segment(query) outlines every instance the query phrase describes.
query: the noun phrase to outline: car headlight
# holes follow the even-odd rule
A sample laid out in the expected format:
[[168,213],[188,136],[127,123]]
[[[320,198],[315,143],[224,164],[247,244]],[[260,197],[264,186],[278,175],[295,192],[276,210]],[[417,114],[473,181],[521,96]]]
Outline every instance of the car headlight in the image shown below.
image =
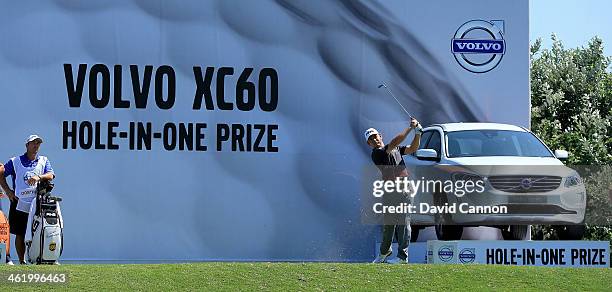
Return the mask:
[[565,187],[571,187],[578,186],[583,184],[583,182],[581,178],[578,173],[575,173],[565,178]]

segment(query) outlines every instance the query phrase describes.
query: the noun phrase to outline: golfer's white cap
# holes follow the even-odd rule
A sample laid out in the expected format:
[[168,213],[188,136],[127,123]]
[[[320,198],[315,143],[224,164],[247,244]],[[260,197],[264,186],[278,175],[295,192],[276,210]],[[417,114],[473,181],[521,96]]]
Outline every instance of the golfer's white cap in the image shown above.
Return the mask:
[[370,136],[377,134],[379,134],[379,133],[376,129],[372,128],[370,128],[365,131],[364,136],[366,140],[366,142],[367,142]]
[[39,136],[35,134],[33,134],[29,136],[26,140],[26,144],[33,141],[38,140],[40,140],[41,144],[43,141],[43,139]]

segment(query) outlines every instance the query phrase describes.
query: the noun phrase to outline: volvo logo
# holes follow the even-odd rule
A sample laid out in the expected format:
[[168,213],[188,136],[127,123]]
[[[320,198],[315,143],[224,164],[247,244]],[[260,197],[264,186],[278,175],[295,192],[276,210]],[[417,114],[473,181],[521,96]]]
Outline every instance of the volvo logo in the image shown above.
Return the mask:
[[439,259],[446,262],[447,261],[451,260],[453,257],[454,253],[452,248],[448,246],[444,246],[438,250],[438,255]]
[[522,189],[527,190],[531,188],[533,184],[533,181],[529,178],[525,178],[521,180],[520,185]]
[[459,254],[459,258],[460,262],[465,264],[474,262],[475,258],[475,248],[464,248]]
[[451,43],[451,49],[457,62],[465,69],[474,73],[484,73],[493,69],[500,63],[505,51],[505,41],[503,37],[503,21],[470,20],[459,27],[454,36]]

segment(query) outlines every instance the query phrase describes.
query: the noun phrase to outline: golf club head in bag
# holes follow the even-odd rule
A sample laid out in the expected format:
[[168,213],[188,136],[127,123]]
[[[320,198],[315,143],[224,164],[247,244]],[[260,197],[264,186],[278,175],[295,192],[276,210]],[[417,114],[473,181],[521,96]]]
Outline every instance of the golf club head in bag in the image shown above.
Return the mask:
[[42,180],[38,183],[36,191],[37,195],[42,196],[50,194],[54,187],[54,183],[50,181],[46,180]]

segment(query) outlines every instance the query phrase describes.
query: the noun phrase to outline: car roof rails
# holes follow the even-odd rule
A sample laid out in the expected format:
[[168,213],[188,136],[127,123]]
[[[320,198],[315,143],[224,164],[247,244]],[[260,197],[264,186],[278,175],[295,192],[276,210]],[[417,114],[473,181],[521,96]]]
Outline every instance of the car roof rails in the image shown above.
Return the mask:
[[438,127],[442,128],[443,131],[446,131],[446,127],[442,124],[432,124],[427,126],[428,127]]

